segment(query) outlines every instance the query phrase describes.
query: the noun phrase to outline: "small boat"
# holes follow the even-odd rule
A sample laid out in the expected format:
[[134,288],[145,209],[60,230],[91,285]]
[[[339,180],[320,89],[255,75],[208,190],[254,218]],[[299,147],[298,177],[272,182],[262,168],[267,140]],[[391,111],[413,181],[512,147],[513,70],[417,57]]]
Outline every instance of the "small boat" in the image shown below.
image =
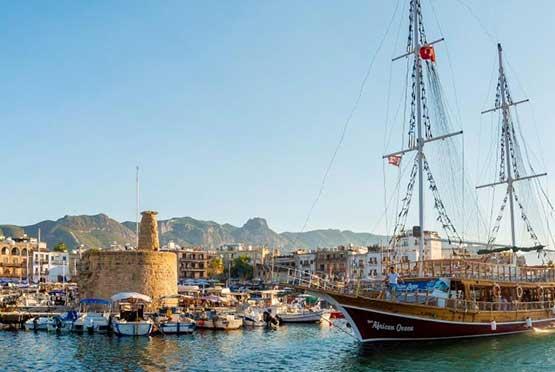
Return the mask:
[[201,312],[196,312],[194,315],[194,319],[196,323],[197,328],[206,329],[215,329],[215,323],[214,321],[215,311],[199,311]]
[[28,319],[24,324],[24,328],[25,330],[36,331],[46,331],[48,328],[48,324],[53,321],[51,317],[37,317],[39,316]]
[[76,311],[72,310],[62,314],[51,319],[51,321],[47,323],[47,330],[51,332],[56,332],[60,333],[72,331],[74,322],[78,319],[78,315]]
[[301,309],[294,311],[289,311],[285,313],[281,313],[276,316],[282,323],[316,323],[320,322],[325,315],[329,314],[322,310],[315,311],[311,309]]
[[196,324],[194,320],[188,317],[183,314],[171,314],[170,316],[164,317],[159,320],[157,324],[160,331],[164,334],[189,334],[193,333],[196,327]]
[[155,324],[162,334],[189,334],[193,333],[196,327],[195,321],[190,317],[182,313],[180,303],[181,301],[185,301],[191,299],[191,296],[179,294],[175,295],[165,296],[160,299],[162,305],[158,316],[155,320]]
[[234,314],[230,313],[217,314],[214,318],[214,328],[221,330],[235,330],[241,328],[243,325],[243,319],[242,319]]
[[84,332],[93,333],[107,333],[109,329],[110,313],[111,304],[108,300],[92,298],[80,300],[80,315],[73,323],[72,331],[80,333]]
[[246,327],[262,327],[266,326],[266,322],[264,320],[264,311],[259,308],[248,308],[243,314],[243,325]]
[[119,336],[149,336],[153,329],[154,323],[151,319],[145,318],[144,311],[146,304],[151,302],[151,298],[143,294],[132,292],[121,292],[111,297],[113,303],[119,303],[119,314],[112,318],[112,327],[115,334]]

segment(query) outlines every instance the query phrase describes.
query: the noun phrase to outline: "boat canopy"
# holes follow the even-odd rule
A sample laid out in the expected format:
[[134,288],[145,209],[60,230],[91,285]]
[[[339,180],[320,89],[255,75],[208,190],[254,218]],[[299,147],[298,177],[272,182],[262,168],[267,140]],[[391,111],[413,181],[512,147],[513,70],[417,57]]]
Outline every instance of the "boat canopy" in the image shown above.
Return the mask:
[[109,305],[111,304],[110,301],[104,299],[94,298],[86,298],[80,300],[80,304],[90,305],[94,304],[105,305]]
[[121,292],[112,296],[111,299],[113,302],[125,300],[132,299],[140,300],[146,302],[152,302],[151,298],[149,296],[135,292]]

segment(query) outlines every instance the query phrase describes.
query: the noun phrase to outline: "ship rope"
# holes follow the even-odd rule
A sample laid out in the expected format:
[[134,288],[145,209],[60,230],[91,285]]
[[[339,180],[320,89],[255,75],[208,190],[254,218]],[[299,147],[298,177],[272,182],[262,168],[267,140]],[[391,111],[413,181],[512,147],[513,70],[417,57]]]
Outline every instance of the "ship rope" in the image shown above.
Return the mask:
[[488,246],[490,246],[495,243],[500,227],[500,224],[502,220],[504,212],[505,209],[508,201],[509,195],[508,191],[507,191],[503,200],[501,204],[500,210],[495,221],[495,223],[491,231],[490,235],[488,239]]
[[[359,88],[358,94],[348,115],[343,125],[340,137],[322,177],[321,183],[316,196],[310,207],[302,227],[301,232],[306,230],[315,208],[323,194],[326,183],[336,158],[343,143],[349,126],[358,108],[364,93],[367,81],[370,77],[372,71],[376,60],[389,34],[400,6],[401,1],[398,0],[395,8],[390,19],[386,29],[375,50],[372,56],[367,70],[363,78]],[[295,246],[298,243],[298,239],[299,233],[291,245]]]
[[454,241],[462,245],[462,240],[452,222],[446,211],[444,204],[440,196],[439,190],[433,176],[428,162],[424,156],[423,161],[424,170],[426,171],[430,189],[434,198],[434,207],[438,214],[437,220],[442,226],[447,236],[449,244],[450,244]]
[[[449,132],[449,119],[447,113],[447,108],[443,100],[443,92],[437,69],[432,61],[423,59],[421,68],[417,72],[417,56],[408,67],[411,74],[410,98],[408,126],[408,147],[414,149],[417,145],[416,125],[417,121],[417,106],[416,95],[420,92],[421,104],[421,120],[424,130],[423,137],[428,140],[433,138],[432,127],[432,113],[434,117],[434,122],[442,132]],[[434,198],[434,207],[438,214],[437,220],[447,235],[448,242],[463,242],[446,210],[445,205],[440,195],[437,183],[423,154],[424,169],[426,173],[429,186]],[[401,237],[405,236],[406,221],[409,211],[418,172],[418,154],[414,160],[405,196],[401,201],[401,206],[398,212],[393,233],[390,239],[390,247],[395,248]],[[424,26],[421,6],[419,1],[411,0],[410,5],[411,10],[416,6],[416,12],[418,16],[418,31],[419,39],[417,44],[414,39],[414,24],[413,11],[409,12],[409,23],[406,49],[407,53],[413,52],[416,44],[423,45],[428,45]],[[420,86],[416,87],[417,73],[419,73]],[[453,171],[448,173],[452,177],[457,173]],[[448,156],[452,155],[448,149]]]
[[[506,152],[505,146],[508,146],[511,170],[513,172],[513,176],[517,179],[527,174],[523,159],[522,153],[515,129],[515,123],[509,111],[507,119],[508,125],[502,125],[502,129],[500,141],[500,168],[499,177],[502,182],[507,180],[506,160],[505,156]],[[520,212],[520,216],[533,243],[537,247],[542,246],[536,233],[521,201],[518,197],[515,189],[513,186],[513,197],[519,208]],[[511,105],[514,103],[511,95],[509,85],[504,72],[498,79],[495,108],[502,108],[502,91],[501,86],[504,85],[506,104]],[[507,201],[508,195],[506,195],[503,201],[500,212],[497,218],[488,242],[488,246],[493,243],[498,232],[504,209]],[[502,110],[500,114],[503,115]]]
[[404,233],[407,217],[408,215],[413,194],[414,186],[416,182],[416,177],[418,173],[418,154],[414,159],[413,165],[409,176],[409,180],[406,191],[405,196],[401,201],[402,205],[401,209],[397,216],[393,234],[392,235],[389,244],[391,248],[395,248],[399,240],[400,236]]

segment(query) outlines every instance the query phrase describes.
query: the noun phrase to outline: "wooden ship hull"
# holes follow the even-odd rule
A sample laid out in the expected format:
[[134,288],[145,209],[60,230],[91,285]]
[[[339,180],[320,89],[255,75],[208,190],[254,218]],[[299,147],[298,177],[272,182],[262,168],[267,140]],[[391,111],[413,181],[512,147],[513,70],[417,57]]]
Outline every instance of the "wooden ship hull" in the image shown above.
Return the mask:
[[339,294],[329,291],[309,289],[314,293],[330,302],[340,310],[351,325],[355,335],[361,342],[378,343],[384,342],[401,341],[441,340],[502,335],[530,332],[536,329],[549,328],[555,326],[555,313],[552,308],[506,311],[502,310],[488,311],[479,310],[473,311],[448,309],[425,305],[400,303],[376,299],[371,299]]

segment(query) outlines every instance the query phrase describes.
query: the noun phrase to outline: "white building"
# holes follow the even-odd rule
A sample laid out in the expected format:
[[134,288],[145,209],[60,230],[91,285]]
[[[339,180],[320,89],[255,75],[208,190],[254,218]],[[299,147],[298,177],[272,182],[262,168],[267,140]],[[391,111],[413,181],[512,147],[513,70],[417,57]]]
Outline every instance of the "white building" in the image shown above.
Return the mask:
[[270,252],[269,248],[261,247],[252,247],[251,245],[247,246],[240,244],[233,243],[235,244],[224,244],[219,247],[217,253],[222,257],[225,267],[229,267],[235,258],[242,257],[248,257],[250,260],[250,264],[256,267],[258,265],[263,265],[265,261],[266,257]]
[[70,254],[67,252],[33,252],[33,281],[36,282],[42,281],[51,282],[65,282],[70,280],[73,272],[74,272],[70,266]]
[[381,280],[384,278],[384,274],[387,269],[387,267],[389,260],[389,256],[387,253],[387,248],[379,247],[369,247],[368,253],[366,255],[366,265],[364,273],[364,278],[368,280]]
[[[415,237],[413,234],[413,229],[405,232],[404,236],[401,237],[396,246],[397,248],[397,261],[407,262],[408,261],[414,262],[420,260],[419,251],[419,237]],[[442,242],[438,239],[440,239],[439,233],[432,231],[424,231],[424,260],[437,259],[442,259]]]
[[301,250],[294,253],[295,268],[300,271],[305,273],[311,275],[315,274],[316,270],[316,252],[308,252]]

